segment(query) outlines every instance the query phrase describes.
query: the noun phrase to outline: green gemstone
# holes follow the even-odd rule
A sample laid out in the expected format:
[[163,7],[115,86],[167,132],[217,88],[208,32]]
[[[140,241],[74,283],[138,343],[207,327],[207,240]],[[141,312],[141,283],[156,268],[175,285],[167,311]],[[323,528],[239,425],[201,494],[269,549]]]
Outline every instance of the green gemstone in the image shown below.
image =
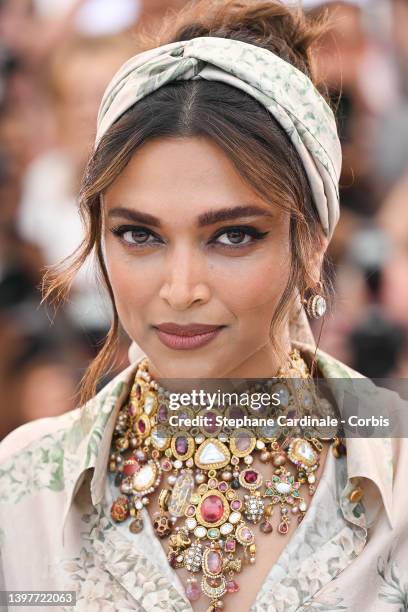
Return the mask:
[[208,538],[212,539],[216,539],[220,536],[220,532],[218,528],[210,528],[207,533]]
[[355,507],[352,512],[353,514],[356,518],[360,518],[360,517],[362,513],[362,506],[359,502]]
[[275,481],[275,482],[280,480],[279,476],[275,475],[274,477],[273,475],[273,481]]
[[298,497],[299,496],[299,492],[297,491],[293,491],[292,495],[295,497]]

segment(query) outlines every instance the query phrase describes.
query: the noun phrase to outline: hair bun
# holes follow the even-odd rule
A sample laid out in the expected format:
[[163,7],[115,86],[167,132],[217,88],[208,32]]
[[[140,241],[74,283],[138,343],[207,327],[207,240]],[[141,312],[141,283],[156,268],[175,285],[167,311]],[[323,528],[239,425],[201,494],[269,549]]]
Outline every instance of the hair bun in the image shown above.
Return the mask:
[[328,27],[326,15],[312,18],[307,16],[301,8],[288,6],[277,0],[200,0],[192,2],[180,11],[175,21],[165,23],[158,40],[148,46],[159,46],[163,44],[205,36],[211,36],[235,39],[268,49],[293,65],[314,80],[314,74],[312,60],[312,45]]

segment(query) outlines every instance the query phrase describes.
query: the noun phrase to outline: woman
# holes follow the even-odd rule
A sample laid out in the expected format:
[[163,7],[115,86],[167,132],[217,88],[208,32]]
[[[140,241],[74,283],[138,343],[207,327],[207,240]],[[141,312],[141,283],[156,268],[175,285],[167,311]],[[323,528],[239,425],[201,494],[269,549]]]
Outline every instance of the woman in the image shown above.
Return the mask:
[[[88,229],[87,239],[66,273],[52,281],[48,295],[63,293],[85,258],[94,250],[114,306],[115,318],[105,346],[89,370],[83,390],[86,405],[61,417],[37,420],[11,433],[1,446],[1,507],[3,579],[6,590],[64,590],[76,593],[76,610],[254,610],[376,610],[407,609],[403,574],[407,553],[406,543],[398,539],[406,525],[401,466],[407,455],[406,445],[386,439],[347,439],[347,457],[342,441],[315,428],[279,430],[261,427],[225,436],[213,422],[162,436],[158,425],[168,426],[171,394],[189,387],[185,379],[271,379],[277,394],[280,416],[329,416],[338,409],[314,390],[312,374],[325,378],[359,378],[358,374],[315,347],[305,311],[316,319],[324,314],[328,287],[322,269],[326,249],[339,216],[338,189],[340,150],[333,114],[312,83],[310,44],[320,27],[307,22],[303,14],[275,2],[234,1],[215,3],[213,11],[203,2],[183,13],[173,32],[156,47],[127,61],[108,87],[100,106],[96,144],[82,188],[82,210]],[[119,322],[134,342],[132,364],[95,396],[94,387],[111,357]],[[385,396],[389,406],[398,402],[396,394],[377,390],[379,401]],[[68,594],[57,605],[70,610]],[[183,416],[195,416],[188,407]]]

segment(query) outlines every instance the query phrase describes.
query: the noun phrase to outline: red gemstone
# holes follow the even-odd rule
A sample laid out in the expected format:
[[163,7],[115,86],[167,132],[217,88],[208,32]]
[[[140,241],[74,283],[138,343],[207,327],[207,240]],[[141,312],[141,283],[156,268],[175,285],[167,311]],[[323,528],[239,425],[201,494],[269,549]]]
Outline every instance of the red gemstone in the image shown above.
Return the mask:
[[201,514],[204,520],[209,523],[215,523],[219,521],[222,517],[224,513],[224,506],[221,499],[215,495],[210,495],[202,502],[201,507]]
[[244,475],[244,479],[248,484],[252,484],[256,482],[258,478],[258,475],[256,471],[252,470],[247,470]]
[[123,469],[123,473],[127,476],[129,476],[139,471],[140,467],[139,463],[135,462],[133,463],[124,465]]
[[142,390],[140,384],[138,384],[136,385],[135,394],[137,399],[139,400],[141,398]]
[[138,428],[139,430],[142,434],[145,433],[146,429],[146,425],[144,421],[143,420],[139,420],[138,424]]
[[176,568],[177,566],[177,562],[176,557],[177,559],[177,553],[175,552],[171,552],[169,556],[169,563],[172,568]]

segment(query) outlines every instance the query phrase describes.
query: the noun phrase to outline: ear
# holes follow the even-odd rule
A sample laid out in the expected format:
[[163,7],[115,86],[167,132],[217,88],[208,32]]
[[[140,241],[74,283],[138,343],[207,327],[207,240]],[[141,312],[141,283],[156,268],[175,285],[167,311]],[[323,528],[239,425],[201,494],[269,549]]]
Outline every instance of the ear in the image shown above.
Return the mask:
[[321,273],[321,269],[324,256],[328,246],[329,240],[325,234],[322,231],[318,233],[318,242],[314,251],[312,258],[310,262],[310,276],[316,285],[320,279]]

